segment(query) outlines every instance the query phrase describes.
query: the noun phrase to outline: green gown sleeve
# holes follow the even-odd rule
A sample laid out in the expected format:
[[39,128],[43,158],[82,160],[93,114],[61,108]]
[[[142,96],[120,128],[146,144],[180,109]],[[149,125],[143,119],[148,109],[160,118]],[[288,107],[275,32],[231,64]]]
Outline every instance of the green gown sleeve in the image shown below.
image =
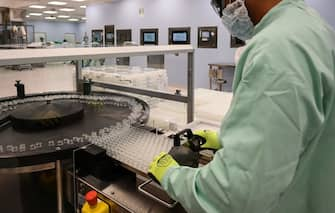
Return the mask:
[[[255,56],[244,64],[243,72],[237,74],[238,84],[235,88],[234,98],[231,107],[222,124],[220,134],[220,141],[224,148],[217,152],[212,162],[202,168],[192,168],[182,167],[170,169],[164,177],[162,185],[171,197],[180,202],[188,212],[256,213],[269,212],[278,202],[282,194],[292,181],[298,165],[299,157],[303,150],[303,142],[308,134],[304,134],[307,128],[308,118],[310,111],[314,106],[312,101],[308,99],[308,94],[311,90],[307,86],[302,84],[299,76],[288,70],[288,66],[284,67],[276,61],[276,56],[272,55],[269,57],[265,54],[254,54]],[[281,64],[284,60],[279,60]]]

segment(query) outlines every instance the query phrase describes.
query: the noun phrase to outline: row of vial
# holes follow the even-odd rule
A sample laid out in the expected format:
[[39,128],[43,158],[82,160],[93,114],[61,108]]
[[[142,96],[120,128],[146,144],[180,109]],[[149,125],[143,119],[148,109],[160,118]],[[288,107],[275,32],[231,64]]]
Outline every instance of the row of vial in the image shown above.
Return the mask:
[[[70,95],[55,95],[51,96],[42,96],[10,101],[6,102],[0,103],[0,110],[3,112],[13,108],[15,105],[33,102],[42,101],[53,100],[72,99],[76,99],[88,104],[90,104],[94,101],[102,101],[108,105],[114,105],[118,103],[123,103],[123,105],[116,105],[122,107],[129,107],[132,111],[128,117],[121,122],[118,122],[115,126],[105,127],[95,132],[91,132],[91,135],[83,134],[82,137],[74,137],[71,139],[66,139],[54,141],[49,141],[45,143],[41,142],[37,142],[29,145],[24,144],[16,145],[0,145],[0,153],[13,153],[29,151],[36,151],[45,147],[53,147],[57,150],[61,150],[61,146],[82,143],[85,141],[93,143],[97,141],[97,139],[107,135],[118,135],[114,133],[121,133],[128,130],[131,126],[133,124],[137,122],[139,117],[142,116],[142,105],[138,103],[135,99],[126,97],[110,96],[92,96]],[[108,141],[113,141],[113,138],[108,138]]]
[[72,94],[74,95],[52,95],[42,96],[30,97],[23,99],[19,99],[8,101],[0,102],[0,111],[1,113],[9,111],[16,109],[16,106],[21,104],[37,102],[44,102],[58,100],[78,100],[78,102],[87,104],[100,103],[108,105],[112,105],[118,107],[127,107],[132,108],[137,105],[138,105],[138,102],[133,98],[118,96],[90,96],[78,95]]
[[170,139],[164,136],[156,135],[152,133],[145,130],[133,127],[127,128],[119,128],[119,129],[115,127],[102,135],[93,134],[91,137],[87,138],[90,142],[103,148],[107,150],[107,154],[111,157],[138,170],[145,172],[153,157],[163,151],[168,152],[173,145],[173,140]]
[[74,137],[71,139],[67,139],[57,140],[55,141],[51,140],[45,143],[41,142],[37,142],[32,144],[9,145],[0,145],[0,153],[16,153],[30,151],[37,151],[46,147],[51,148],[55,148],[56,150],[60,150],[62,146],[69,145],[77,145],[85,142],[84,137]]

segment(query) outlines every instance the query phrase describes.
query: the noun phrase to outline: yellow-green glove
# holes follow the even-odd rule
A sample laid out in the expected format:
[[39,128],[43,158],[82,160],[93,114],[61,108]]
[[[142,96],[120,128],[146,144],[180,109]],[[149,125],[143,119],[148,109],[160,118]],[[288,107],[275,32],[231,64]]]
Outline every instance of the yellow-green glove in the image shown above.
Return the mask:
[[205,149],[218,150],[222,148],[221,144],[220,144],[218,135],[216,131],[206,130],[197,130],[192,133],[196,136],[200,136],[205,139],[206,142],[201,145],[201,149]]
[[161,183],[165,174],[169,168],[174,167],[178,167],[179,165],[174,159],[171,155],[164,152],[161,153],[155,157],[152,163],[150,164],[149,169],[149,176],[159,183]]

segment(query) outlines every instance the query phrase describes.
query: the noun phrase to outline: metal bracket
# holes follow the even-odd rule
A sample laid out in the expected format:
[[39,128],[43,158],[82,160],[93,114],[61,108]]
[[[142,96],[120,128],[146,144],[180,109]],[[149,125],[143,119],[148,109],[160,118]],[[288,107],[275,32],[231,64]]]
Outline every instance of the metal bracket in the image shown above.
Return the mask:
[[151,193],[145,190],[144,189],[145,186],[149,184],[154,180],[150,179],[146,181],[138,186],[138,190],[142,193],[156,201],[165,206],[169,208],[174,208],[177,204],[179,202],[175,201],[174,200],[174,204],[173,202],[172,204],[165,201],[157,197]]

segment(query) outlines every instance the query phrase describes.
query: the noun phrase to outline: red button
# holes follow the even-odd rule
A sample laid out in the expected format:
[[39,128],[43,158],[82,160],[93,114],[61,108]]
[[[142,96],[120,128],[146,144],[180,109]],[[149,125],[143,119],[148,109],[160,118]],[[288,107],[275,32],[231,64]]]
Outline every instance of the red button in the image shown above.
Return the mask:
[[97,192],[92,190],[92,191],[87,192],[86,196],[85,197],[85,198],[88,203],[88,204],[92,206],[97,204]]

